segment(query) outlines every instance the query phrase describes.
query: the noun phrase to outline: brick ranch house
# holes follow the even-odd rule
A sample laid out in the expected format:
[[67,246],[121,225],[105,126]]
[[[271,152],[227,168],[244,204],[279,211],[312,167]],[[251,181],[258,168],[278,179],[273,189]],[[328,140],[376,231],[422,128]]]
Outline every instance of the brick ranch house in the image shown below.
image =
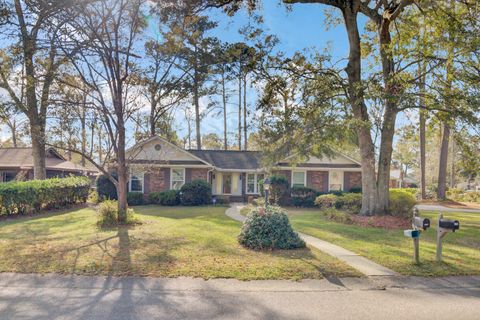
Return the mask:
[[293,166],[287,158],[268,170],[261,165],[262,153],[257,151],[192,150],[185,150],[171,143],[160,137],[156,136],[139,143],[128,150],[127,155],[130,173],[128,192],[142,192],[146,196],[151,192],[157,192],[172,189],[180,189],[182,185],[196,179],[203,179],[211,184],[213,195],[226,198],[231,201],[246,201],[249,196],[258,196],[260,192],[258,182],[265,177],[268,173],[285,175],[291,186],[306,186],[321,192],[340,190],[348,191],[353,188],[361,188],[361,167],[360,163],[338,152],[335,157],[321,159],[311,156],[308,161]]
[[[32,148],[28,147],[20,147],[18,148],[0,148],[0,182],[6,182],[14,180],[22,181],[27,180],[32,180],[34,176],[33,173],[33,163]],[[95,176],[98,172],[97,170],[84,167],[78,164],[69,161],[54,149],[50,147],[46,149],[45,159],[46,167],[46,174],[47,178],[62,177],[66,177],[72,175],[76,175]]]

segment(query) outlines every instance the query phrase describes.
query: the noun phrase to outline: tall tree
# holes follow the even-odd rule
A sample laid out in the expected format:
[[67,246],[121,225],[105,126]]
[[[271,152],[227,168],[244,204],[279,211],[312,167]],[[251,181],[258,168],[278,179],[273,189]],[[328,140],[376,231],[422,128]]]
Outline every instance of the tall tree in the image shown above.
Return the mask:
[[[97,168],[105,174],[116,187],[118,197],[119,223],[125,222],[127,217],[127,197],[128,165],[126,155],[126,123],[135,111],[131,109],[135,105],[129,90],[138,83],[135,74],[135,67],[134,60],[140,58],[134,51],[138,39],[146,24],[142,10],[143,0],[96,0],[85,2],[75,12],[71,12],[71,21],[65,31],[70,33],[66,35],[62,48],[70,59],[83,83],[91,91],[95,106],[108,134],[109,142],[114,154],[116,175],[93,159],[87,157]],[[81,154],[81,150],[69,150]]]
[[16,109],[24,113],[29,120],[32,148],[34,179],[46,179],[45,158],[45,135],[47,112],[50,102],[50,91],[58,69],[65,59],[57,51],[57,46],[59,39],[59,31],[66,22],[63,16],[59,13],[65,9],[73,6],[75,2],[65,1],[42,1],[2,0],[0,4],[0,32],[5,46],[0,50],[0,87],[5,90]]

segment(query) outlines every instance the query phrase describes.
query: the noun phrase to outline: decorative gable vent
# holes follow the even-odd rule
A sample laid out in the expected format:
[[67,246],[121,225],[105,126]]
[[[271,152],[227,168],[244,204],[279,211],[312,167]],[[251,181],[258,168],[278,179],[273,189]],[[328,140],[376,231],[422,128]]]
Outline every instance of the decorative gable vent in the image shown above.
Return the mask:
[[154,147],[154,148],[156,151],[160,151],[162,147],[161,146],[160,144],[156,144]]

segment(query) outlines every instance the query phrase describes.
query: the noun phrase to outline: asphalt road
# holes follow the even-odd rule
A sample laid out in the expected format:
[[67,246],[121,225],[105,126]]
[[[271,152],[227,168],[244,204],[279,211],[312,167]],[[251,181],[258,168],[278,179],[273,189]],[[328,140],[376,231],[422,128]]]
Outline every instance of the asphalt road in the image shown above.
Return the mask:
[[423,278],[382,278],[374,280],[353,278],[295,282],[287,281],[258,281],[244,282],[233,280],[203,280],[186,278],[170,279],[81,277],[49,275],[45,277],[30,275],[0,274],[0,319],[103,319],[286,319],[462,319],[480,319],[480,277],[431,279]]

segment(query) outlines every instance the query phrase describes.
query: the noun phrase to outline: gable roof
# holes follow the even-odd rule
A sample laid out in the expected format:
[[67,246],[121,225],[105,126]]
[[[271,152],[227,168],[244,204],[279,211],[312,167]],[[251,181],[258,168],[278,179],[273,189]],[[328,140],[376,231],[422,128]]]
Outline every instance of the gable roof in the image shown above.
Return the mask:
[[[143,146],[144,146],[153,141],[158,141],[163,144],[168,146],[173,149],[179,152],[184,154],[190,158],[197,161],[201,164],[208,165],[212,164],[205,161],[205,160],[186,150],[178,146],[159,136],[153,136],[136,144],[132,147],[126,150],[127,156],[135,151],[139,152],[143,150]],[[134,153],[133,158],[128,161],[135,162],[135,158],[139,155]],[[172,161],[156,161],[159,163],[172,163]],[[148,163],[156,162],[148,159]],[[142,162],[142,160],[137,160],[137,162]]]
[[[0,148],[0,168],[25,169],[29,169],[33,168],[33,163],[32,148],[27,147],[23,148]],[[75,171],[89,171],[93,172],[97,170],[86,168],[67,160],[54,149],[49,147],[46,151],[46,156],[45,160],[46,164],[46,169],[54,170]]]
[[262,168],[261,159],[261,152],[257,151],[245,151],[223,150],[187,150],[192,154],[200,158],[214,166],[219,169],[226,169],[255,170]]

